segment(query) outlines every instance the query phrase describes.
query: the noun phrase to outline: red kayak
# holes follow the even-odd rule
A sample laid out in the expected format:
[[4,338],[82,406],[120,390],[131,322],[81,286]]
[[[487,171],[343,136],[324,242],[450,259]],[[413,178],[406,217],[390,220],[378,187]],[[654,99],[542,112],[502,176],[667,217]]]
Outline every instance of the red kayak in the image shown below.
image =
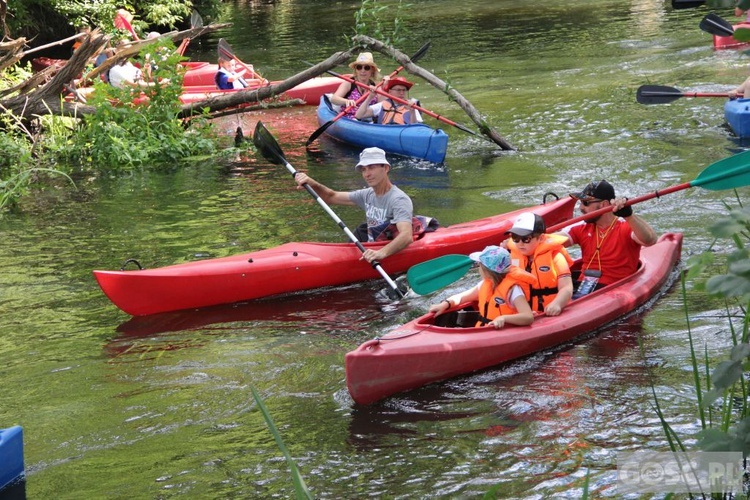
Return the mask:
[[566,307],[562,314],[554,317],[539,315],[531,326],[511,326],[498,330],[490,326],[475,327],[476,313],[458,311],[469,306],[476,310],[476,304],[462,304],[451,312],[438,316],[428,313],[378,338],[366,342],[345,356],[346,379],[348,390],[356,403],[369,404],[396,393],[420,387],[430,383],[483,369],[522,357],[570,341],[580,335],[595,330],[641,306],[665,286],[680,256],[682,243],[682,233],[669,233],[662,236],[655,245],[641,249],[641,267],[635,274],[574,301]]
[[[316,77],[308,80],[279,95],[282,100],[295,99],[300,99],[307,105],[317,105],[324,94],[335,92],[339,85],[341,80],[335,77]],[[183,86],[183,91],[180,97],[180,101],[184,104],[192,103],[241,91],[248,90],[252,90],[266,86],[281,83],[281,81],[267,82],[269,81],[256,79],[254,80],[248,80],[248,87],[244,89],[233,89],[223,90],[217,89],[215,85]]]
[[[713,43],[714,49],[729,49],[742,48],[750,46],[750,43],[746,42],[742,42],[737,40],[732,36],[723,36],[713,35]],[[733,25],[735,29],[740,27],[745,28],[750,28],[750,23],[741,23]]]
[[[335,286],[380,278],[380,274],[366,262],[360,260],[361,253],[353,243],[322,243],[303,242],[285,244],[274,248],[228,257],[198,261],[149,270],[93,271],[95,277],[103,291],[114,304],[125,312],[134,316],[238,302],[287,293],[329,286]],[[384,260],[381,264],[387,273],[401,273],[417,263],[451,253],[466,254],[500,242],[504,233],[520,213],[532,210],[543,217],[549,226],[571,218],[576,201],[569,196],[556,201],[470,222],[444,227],[423,235],[404,250]],[[378,248],[384,246],[387,242],[364,243],[365,248]]]

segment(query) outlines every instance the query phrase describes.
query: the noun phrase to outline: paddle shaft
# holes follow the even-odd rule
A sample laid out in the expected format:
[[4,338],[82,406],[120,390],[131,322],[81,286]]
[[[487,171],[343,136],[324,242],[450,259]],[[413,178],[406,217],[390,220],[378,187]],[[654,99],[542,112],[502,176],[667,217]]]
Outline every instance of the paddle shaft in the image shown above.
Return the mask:
[[[719,93],[684,92],[676,88],[672,87],[656,85],[643,85],[638,88],[636,97],[638,102],[642,104],[663,104],[670,103],[678,99],[685,97],[689,98],[706,97],[715,97],[728,98],[732,97],[727,92]],[[742,97],[742,93],[736,96]]]
[[[625,207],[655,198],[693,187],[693,183],[689,182],[670,187],[626,200]],[[546,232],[552,233],[560,230],[573,224],[590,219],[614,210],[614,205],[609,205],[599,209],[552,226],[547,228]]]
[[[355,101],[355,105],[345,108],[332,119],[328,121],[311,134],[306,143],[307,147],[320,136],[328,128],[334,123],[345,115],[349,110],[361,105],[367,97],[367,93],[363,95]],[[428,42],[415,53],[411,58],[412,62],[418,60],[427,50],[429,48],[430,42]],[[395,77],[398,73],[404,69],[404,66],[400,66],[388,76],[391,78]],[[378,85],[378,87],[382,85],[382,80]]]
[[[390,94],[375,87],[374,91],[379,94],[387,97],[396,102],[410,106],[429,116],[430,116],[462,130],[473,135],[477,135],[475,132],[461,125],[431,111],[425,109],[415,104],[411,104],[406,100],[393,96]],[[329,70],[327,73],[359,86],[365,89],[370,89],[369,85],[357,81],[347,76]]]
[[[356,245],[360,252],[364,253],[366,249],[348,227],[337,215],[330,207],[316,192],[309,184],[305,183],[302,185],[307,191],[337,224],[352,242]],[[375,260],[370,263],[375,270],[383,277],[391,288],[398,293],[400,297],[404,296],[398,286],[390,277],[377,260]],[[298,173],[291,164],[285,162],[286,168],[291,172],[294,177]]]

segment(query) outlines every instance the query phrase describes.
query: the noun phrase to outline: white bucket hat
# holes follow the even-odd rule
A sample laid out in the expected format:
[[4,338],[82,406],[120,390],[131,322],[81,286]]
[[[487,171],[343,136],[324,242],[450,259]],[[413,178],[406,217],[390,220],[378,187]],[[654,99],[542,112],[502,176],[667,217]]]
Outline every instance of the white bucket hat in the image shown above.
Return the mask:
[[359,161],[355,167],[355,170],[360,170],[360,167],[372,165],[377,164],[384,164],[390,166],[390,164],[386,158],[385,151],[379,148],[375,147],[371,147],[363,150],[360,154]]

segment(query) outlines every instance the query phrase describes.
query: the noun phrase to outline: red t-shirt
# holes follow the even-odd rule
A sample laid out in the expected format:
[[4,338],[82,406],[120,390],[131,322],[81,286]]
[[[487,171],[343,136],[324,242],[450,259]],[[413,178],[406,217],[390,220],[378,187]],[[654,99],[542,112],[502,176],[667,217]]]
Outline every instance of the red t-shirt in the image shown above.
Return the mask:
[[637,270],[639,261],[641,245],[632,236],[632,231],[628,223],[618,218],[609,231],[597,229],[596,225],[592,223],[585,223],[572,226],[568,232],[573,242],[581,247],[583,270],[591,269],[603,271],[598,283],[609,285],[631,274]]

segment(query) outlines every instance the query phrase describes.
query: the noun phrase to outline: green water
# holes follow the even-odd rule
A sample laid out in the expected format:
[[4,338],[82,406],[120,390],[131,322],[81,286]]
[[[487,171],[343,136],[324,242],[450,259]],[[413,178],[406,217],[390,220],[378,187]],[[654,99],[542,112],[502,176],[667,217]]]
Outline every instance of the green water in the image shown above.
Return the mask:
[[[473,283],[473,275],[437,294],[394,306],[378,296],[381,282],[201,311],[132,319],[109,303],[92,278],[92,269],[115,269],[132,256],[148,268],[266,248],[293,240],[344,241],[342,232],[304,191],[297,191],[287,171],[245,151],[234,162],[194,164],[168,173],[141,173],[119,178],[76,178],[78,188],[53,187],[25,200],[22,214],[0,219],[0,381],[0,427],[24,426],[28,498],[288,498],[294,495],[288,469],[249,393],[251,384],[260,391],[310,488],[318,498],[478,498],[496,484],[505,498],[579,497],[587,471],[597,496],[616,496],[615,452],[643,448],[665,450],[665,439],[651,406],[650,384],[653,380],[669,421],[688,442],[697,429],[682,301],[675,290],[629,319],[563,349],[404,394],[367,408],[354,405],[346,392],[343,364],[345,352],[425,311],[429,303]],[[633,196],[694,179],[708,165],[743,148],[723,126],[722,99],[681,99],[670,105],[644,106],[635,103],[636,87],[649,83],[707,92],[726,91],[747,76],[746,56],[711,49],[711,37],[697,28],[706,9],[671,11],[665,1],[463,1],[414,1],[404,16],[408,38],[399,48],[410,54],[430,39],[433,47],[419,64],[453,84],[519,152],[504,153],[486,141],[444,125],[451,138],[445,166],[398,160],[392,178],[412,196],[418,211],[449,225],[537,203],[547,190],[563,195],[604,176],[624,195]],[[234,26],[190,45],[193,60],[214,60],[219,37],[226,37],[238,55],[273,80],[287,76],[346,47],[342,34],[351,32],[357,2],[283,1],[272,4],[246,3],[229,6]],[[303,145],[316,126],[313,107],[242,116],[240,123],[248,136],[259,118],[273,130],[291,163],[338,190],[360,187],[361,181],[352,168],[357,152],[322,137],[310,153]],[[636,209],[660,232],[683,231],[685,258],[709,247],[706,225],[723,213],[735,194],[691,189],[639,205]],[[714,354],[729,342],[720,305],[690,290],[689,303],[696,341]],[[429,109],[470,126],[470,120],[440,92],[420,80],[410,93]],[[355,208],[335,208],[350,228],[362,219]],[[388,70],[396,66],[377,53],[376,61]],[[237,117],[220,124],[233,132]]]

